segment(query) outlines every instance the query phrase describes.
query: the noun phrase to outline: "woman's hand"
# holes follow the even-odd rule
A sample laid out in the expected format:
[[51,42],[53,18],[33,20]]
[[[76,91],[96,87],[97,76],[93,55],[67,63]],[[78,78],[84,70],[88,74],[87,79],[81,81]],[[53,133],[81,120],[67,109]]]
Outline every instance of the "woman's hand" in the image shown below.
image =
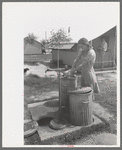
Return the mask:
[[70,76],[74,76],[73,75],[75,72],[74,68],[73,70],[72,68],[70,71]]
[[68,77],[69,76],[73,76],[74,72],[74,70],[72,69],[67,71],[63,74]]
[[64,73],[65,76],[70,76],[70,70],[66,71]]

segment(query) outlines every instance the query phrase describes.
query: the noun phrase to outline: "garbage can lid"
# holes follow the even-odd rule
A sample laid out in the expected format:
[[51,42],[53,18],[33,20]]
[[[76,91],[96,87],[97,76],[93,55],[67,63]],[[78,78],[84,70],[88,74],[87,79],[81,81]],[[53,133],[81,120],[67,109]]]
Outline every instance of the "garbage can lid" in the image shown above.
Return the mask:
[[81,94],[84,94],[89,93],[93,90],[92,89],[91,87],[84,87],[82,88],[77,90],[69,91],[68,94],[79,94],[77,93]]

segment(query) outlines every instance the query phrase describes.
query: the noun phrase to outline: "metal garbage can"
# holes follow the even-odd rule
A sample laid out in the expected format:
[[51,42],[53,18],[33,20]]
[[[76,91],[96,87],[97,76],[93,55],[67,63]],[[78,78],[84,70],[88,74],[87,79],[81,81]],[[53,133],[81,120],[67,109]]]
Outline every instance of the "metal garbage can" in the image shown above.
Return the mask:
[[68,92],[70,90],[76,90],[77,88],[77,76],[72,76],[74,77],[61,77],[61,89],[60,94],[61,102],[62,106],[66,106],[66,104],[67,104],[69,99],[67,91]]
[[70,122],[74,125],[81,126],[85,126],[89,125],[93,123],[92,112],[92,106],[93,90],[89,87],[84,87],[82,88],[77,90],[71,91],[68,92],[69,96],[69,100],[70,114]]

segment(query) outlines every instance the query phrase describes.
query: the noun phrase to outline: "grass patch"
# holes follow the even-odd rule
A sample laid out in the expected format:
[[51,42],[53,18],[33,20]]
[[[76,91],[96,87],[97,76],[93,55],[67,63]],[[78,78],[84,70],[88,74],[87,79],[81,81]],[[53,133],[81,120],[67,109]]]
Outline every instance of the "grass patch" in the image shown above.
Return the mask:
[[24,117],[25,119],[29,119],[30,117],[30,112],[29,114],[27,105],[30,103],[35,102],[35,99],[40,99],[38,98],[42,96],[42,95],[46,97],[48,97],[46,96],[50,94],[47,94],[53,91],[58,91],[58,79],[56,78],[40,77],[38,75],[30,74],[27,76],[25,76],[24,83]]
[[57,84],[58,82],[56,78],[54,81],[54,79],[47,77],[40,77],[37,75],[29,74],[24,81],[24,85],[34,89],[37,90],[38,90],[38,87],[40,89],[45,88],[50,85],[53,84]]

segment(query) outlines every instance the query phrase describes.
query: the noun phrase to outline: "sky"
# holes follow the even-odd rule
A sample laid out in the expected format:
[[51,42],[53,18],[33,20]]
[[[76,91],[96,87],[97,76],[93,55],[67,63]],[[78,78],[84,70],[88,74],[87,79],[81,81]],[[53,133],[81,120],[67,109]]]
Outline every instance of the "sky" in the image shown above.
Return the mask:
[[74,42],[77,42],[80,38],[85,37],[89,40],[90,40],[96,37],[105,32],[119,23],[118,21],[119,19],[119,2],[25,2],[21,3],[9,3],[4,4],[5,16],[12,17],[11,19],[14,19],[14,22],[20,18],[21,18],[21,24],[23,27],[23,38],[27,36],[29,33],[33,33],[38,37],[38,41],[48,38],[52,35],[50,33],[53,29],[55,33],[58,29],[63,28],[67,33],[68,31],[68,27],[70,27],[70,32],[69,34],[71,38],[72,38]]

